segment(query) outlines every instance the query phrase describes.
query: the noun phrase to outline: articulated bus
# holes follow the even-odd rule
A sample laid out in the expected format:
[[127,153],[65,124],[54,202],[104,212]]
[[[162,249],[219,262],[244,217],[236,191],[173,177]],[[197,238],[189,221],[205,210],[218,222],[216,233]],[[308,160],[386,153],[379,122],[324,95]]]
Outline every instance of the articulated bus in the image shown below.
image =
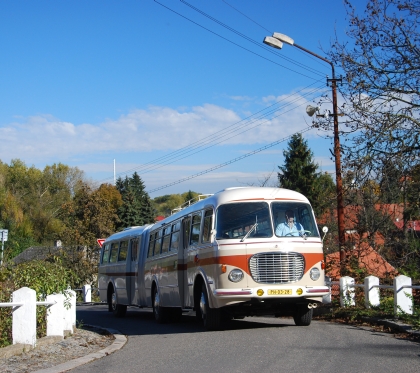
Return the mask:
[[107,238],[102,247],[99,268],[98,285],[101,301],[107,302],[109,311],[120,317],[125,315],[128,306],[149,307],[153,309],[155,320],[160,323],[179,318],[183,311],[194,310],[197,317],[207,330],[219,329],[224,320],[263,315],[292,316],[297,326],[306,326],[311,323],[313,310],[330,291],[325,282],[322,242],[310,203],[302,194],[290,190],[278,188],[241,187],[225,189],[195,203],[152,225],[128,228]]

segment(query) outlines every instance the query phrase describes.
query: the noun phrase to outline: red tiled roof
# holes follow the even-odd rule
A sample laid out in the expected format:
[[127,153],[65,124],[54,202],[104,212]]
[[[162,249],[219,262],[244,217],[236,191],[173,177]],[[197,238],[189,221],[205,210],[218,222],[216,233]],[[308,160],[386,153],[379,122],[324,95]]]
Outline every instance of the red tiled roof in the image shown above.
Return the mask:
[[[409,230],[420,231],[420,220],[415,220],[413,221],[407,221],[406,224],[406,228]],[[394,223],[399,229],[403,229],[404,221],[400,220],[399,221],[395,221]]]
[[[357,258],[359,268],[366,269],[368,275],[376,276],[380,278],[389,277],[393,277],[397,275],[397,270],[390,264],[376,251],[366,243],[362,243],[356,247],[347,254],[356,258]],[[340,276],[340,253],[338,252],[326,255],[326,262],[327,268],[326,275],[337,281]]]

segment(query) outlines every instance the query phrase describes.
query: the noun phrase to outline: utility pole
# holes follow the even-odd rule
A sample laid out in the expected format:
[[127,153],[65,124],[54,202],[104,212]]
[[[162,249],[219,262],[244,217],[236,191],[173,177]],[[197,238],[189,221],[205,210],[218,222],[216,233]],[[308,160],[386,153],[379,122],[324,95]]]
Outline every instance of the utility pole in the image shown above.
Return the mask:
[[341,168],[341,153],[338,120],[339,112],[338,114],[337,93],[337,82],[341,82],[342,78],[336,79],[334,64],[329,60],[295,43],[293,39],[286,35],[278,33],[274,33],[272,37],[267,37],[264,39],[264,43],[278,49],[281,49],[284,43],[294,46],[303,51],[312,55],[313,56],[322,60],[330,65],[332,69],[332,79],[327,78],[327,86],[331,84],[333,105],[333,119],[334,123],[333,127],[334,137],[334,155],[335,159],[336,181],[337,205],[337,217],[339,237],[340,263],[340,272],[342,276],[344,272],[346,259],[345,242],[344,212],[343,195],[343,190]]

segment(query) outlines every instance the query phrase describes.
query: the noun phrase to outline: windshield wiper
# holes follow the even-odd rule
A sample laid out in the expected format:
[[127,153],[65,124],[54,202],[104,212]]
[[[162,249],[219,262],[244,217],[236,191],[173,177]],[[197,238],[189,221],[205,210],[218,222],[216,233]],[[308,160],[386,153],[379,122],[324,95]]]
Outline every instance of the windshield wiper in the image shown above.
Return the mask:
[[258,224],[258,222],[256,222],[250,229],[246,234],[240,241],[241,242],[242,242],[257,228]]

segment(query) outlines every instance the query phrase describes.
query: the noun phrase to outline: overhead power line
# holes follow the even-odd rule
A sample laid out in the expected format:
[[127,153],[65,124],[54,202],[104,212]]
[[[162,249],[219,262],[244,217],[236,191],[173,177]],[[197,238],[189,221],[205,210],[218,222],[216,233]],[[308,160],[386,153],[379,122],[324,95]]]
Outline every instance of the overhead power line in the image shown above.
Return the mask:
[[265,45],[261,41],[257,41],[253,39],[233,28],[220,21],[203,11],[184,0],[179,0],[183,3],[204,16],[216,23],[232,32],[259,47],[277,56],[302,68],[307,71],[315,74],[321,76],[325,76],[325,74],[313,68],[291,58],[283,55],[279,53],[274,49]]
[[301,131],[299,131],[292,135],[288,136],[276,141],[262,147],[253,151],[236,158],[213,167],[190,176],[184,178],[157,188],[147,191],[149,194],[166,188],[186,181],[200,176],[221,168],[253,155],[260,152],[270,148],[276,145],[289,139],[294,135],[300,133],[304,133],[312,129],[312,127],[309,127]]
[[[240,48],[249,52],[250,53],[255,55],[274,64],[286,69],[295,73],[314,80],[317,79],[312,77],[285,66],[259,54],[221,35],[198,23],[163,4],[156,0],[153,0],[158,4],[174,13],[183,18],[189,21],[211,33]],[[261,46],[264,50],[269,51],[269,49]],[[277,54],[275,56],[281,56],[272,51],[269,52]],[[299,64],[296,60],[294,63]]]
[[[220,144],[251,130],[267,122],[287,113],[304,104],[296,105],[289,109],[267,119],[268,116],[293,104],[297,101],[324,88],[319,86],[307,91],[306,87],[299,91],[269,106],[269,107],[259,111],[240,121],[235,123],[227,128],[212,134],[182,148],[137,167],[118,173],[117,176],[125,175],[135,171],[141,174],[147,173],[186,158]],[[304,94],[298,96],[294,99],[290,100],[290,98],[304,90],[306,90]],[[111,179],[111,177],[96,182],[99,184],[107,180]],[[280,105],[285,99],[287,102]]]

